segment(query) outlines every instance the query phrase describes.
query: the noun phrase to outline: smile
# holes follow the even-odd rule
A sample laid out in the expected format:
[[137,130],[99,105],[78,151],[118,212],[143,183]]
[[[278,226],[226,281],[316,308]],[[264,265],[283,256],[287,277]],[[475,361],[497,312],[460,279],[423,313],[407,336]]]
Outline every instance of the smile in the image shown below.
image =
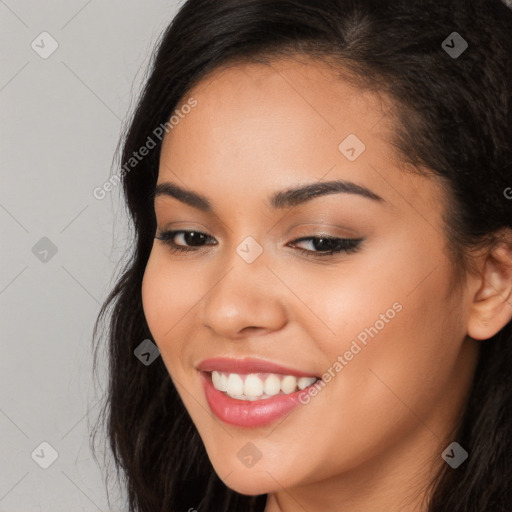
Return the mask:
[[319,378],[312,374],[291,369],[272,363],[260,360],[240,360],[224,358],[218,358],[201,362],[198,368],[208,405],[215,416],[227,424],[243,427],[256,427],[269,424],[285,416],[301,403],[298,395],[317,382]]
[[228,373],[213,371],[211,376],[213,385],[217,390],[224,392],[233,399],[254,401],[260,399],[266,399],[279,394],[290,394],[298,390],[302,390],[314,383],[318,379],[314,377],[298,377],[291,375],[285,375],[272,373],[268,374],[259,373],[246,375],[234,373]]

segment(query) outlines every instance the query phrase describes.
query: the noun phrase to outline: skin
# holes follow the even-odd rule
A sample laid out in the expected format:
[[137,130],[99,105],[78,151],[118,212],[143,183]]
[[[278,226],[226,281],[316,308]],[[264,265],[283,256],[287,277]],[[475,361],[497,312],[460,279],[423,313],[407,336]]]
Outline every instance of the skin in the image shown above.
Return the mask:
[[[511,319],[510,272],[501,271],[500,260],[512,261],[509,253],[499,252],[494,265],[483,256],[476,262],[480,272],[452,291],[448,286],[453,275],[441,218],[446,198],[436,180],[405,172],[394,148],[388,142],[394,124],[385,111],[391,104],[374,93],[364,92],[335,77],[326,65],[304,59],[274,60],[271,65],[248,63],[218,69],[185,95],[197,99],[197,106],[167,134],[162,149],[158,183],[172,182],[208,197],[216,213],[205,213],[170,196],[155,197],[157,233],[170,228],[200,231],[214,238],[196,252],[174,254],[164,242],[155,239],[144,276],[142,292],[144,310],[148,325],[171,377],[203,441],[215,470],[228,487],[247,495],[268,493],[266,512],[317,511],[426,511],[424,500],[432,473],[445,463],[440,455],[453,439],[450,433],[463,409],[476,364],[480,340],[489,338]],[[211,357],[256,357],[322,376],[349,348],[352,341],[397,302],[403,307],[308,404],[298,407],[283,419],[264,427],[246,428],[227,425],[211,414],[195,365]],[[378,202],[354,194],[329,194],[285,210],[273,210],[266,202],[271,193],[301,184],[343,179],[365,186],[384,199]],[[301,237],[322,235],[365,239],[357,252],[323,257],[306,257],[299,249],[318,250],[311,241],[291,243]],[[352,132],[367,146],[357,160],[350,162],[337,147]],[[263,253],[250,265],[235,250],[248,235],[261,245]],[[236,453],[250,441],[263,455],[253,467],[244,466]],[[179,234],[173,242],[186,247],[187,241]]]

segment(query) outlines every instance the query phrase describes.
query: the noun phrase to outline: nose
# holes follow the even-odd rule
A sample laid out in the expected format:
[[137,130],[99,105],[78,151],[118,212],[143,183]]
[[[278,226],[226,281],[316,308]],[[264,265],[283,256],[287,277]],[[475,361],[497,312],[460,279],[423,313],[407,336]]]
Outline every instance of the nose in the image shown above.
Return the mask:
[[241,339],[248,336],[261,335],[281,328],[286,324],[287,318],[284,302],[284,295],[279,282],[262,260],[249,264],[244,261],[235,261],[231,260],[232,264],[212,286],[210,291],[202,302],[202,323],[220,337],[234,339]]

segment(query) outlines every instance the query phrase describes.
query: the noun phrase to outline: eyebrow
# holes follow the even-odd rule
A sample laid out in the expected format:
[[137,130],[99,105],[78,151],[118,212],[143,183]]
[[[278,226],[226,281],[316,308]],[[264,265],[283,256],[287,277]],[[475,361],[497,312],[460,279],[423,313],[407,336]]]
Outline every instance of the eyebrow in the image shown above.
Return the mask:
[[[270,206],[274,209],[284,209],[293,207],[321,196],[337,193],[343,193],[356,195],[376,201],[385,201],[384,199],[364,186],[356,184],[352,182],[343,180],[335,180],[333,181],[315,183],[299,186],[274,193],[270,196],[269,201]],[[205,212],[213,212],[213,208],[211,203],[205,196],[181,187],[174,183],[170,182],[162,182],[155,187],[154,198],[161,196],[170,196],[188,205]]]

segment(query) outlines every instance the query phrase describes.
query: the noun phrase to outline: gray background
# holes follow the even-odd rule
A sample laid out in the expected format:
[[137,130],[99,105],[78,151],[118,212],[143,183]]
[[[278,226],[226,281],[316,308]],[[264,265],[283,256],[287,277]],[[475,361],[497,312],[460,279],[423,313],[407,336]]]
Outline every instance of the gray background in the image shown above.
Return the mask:
[[[1,349],[0,366],[0,512],[123,510],[124,498],[113,480],[109,490],[113,509],[107,508],[107,492],[104,482],[105,468],[94,461],[89,448],[89,434],[99,411],[98,400],[105,388],[105,367],[100,368],[100,381],[93,381],[91,340],[93,322],[111,286],[121,258],[129,246],[126,215],[118,187],[99,201],[91,193],[115,172],[112,165],[120,133],[134,106],[148,64],[152,47],[181,4],[178,0],[104,0],[33,1],[23,0],[0,0],[1,73],[0,78],[0,221],[2,233],[0,272]],[[49,443],[59,456],[46,470],[40,467],[52,461],[52,450],[41,442]],[[58,49],[43,59],[55,43],[41,32],[48,32],[58,44]],[[33,40],[39,53],[31,47]]]

